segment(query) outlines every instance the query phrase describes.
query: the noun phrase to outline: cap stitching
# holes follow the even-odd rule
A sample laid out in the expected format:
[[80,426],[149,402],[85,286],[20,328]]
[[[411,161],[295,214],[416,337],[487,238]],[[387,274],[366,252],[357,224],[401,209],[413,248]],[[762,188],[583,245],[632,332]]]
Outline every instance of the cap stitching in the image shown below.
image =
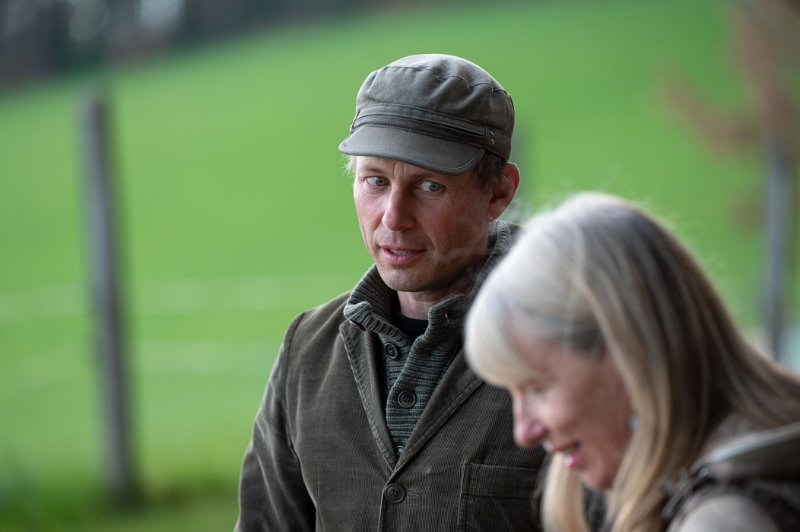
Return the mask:
[[[413,128],[393,125],[387,125],[375,123],[370,123],[360,127],[376,127],[380,128],[400,130],[440,139],[458,144],[466,144],[475,147],[485,149],[489,149],[484,143],[479,141],[474,144],[465,141],[453,139],[453,138],[438,134]],[[476,135],[475,137],[476,141],[485,137]]]
[[[383,107],[393,108],[414,109],[446,118],[454,122],[462,122],[474,125],[478,127],[490,127],[496,129],[500,128],[481,122],[423,107],[393,103],[373,103],[375,104],[366,105],[360,108],[356,115],[356,120],[368,110],[373,112],[365,113],[370,115],[381,114],[392,116],[396,116],[391,113],[379,113],[372,110]],[[418,119],[424,120],[422,117]]]
[[[401,104],[377,103],[363,107],[359,110],[350,127],[351,134],[361,127],[370,126],[400,130],[422,134],[434,138],[467,144],[485,149],[507,159],[506,151],[510,151],[511,137],[501,129],[493,125],[474,121],[420,107]],[[402,113],[403,110],[415,111],[415,113]],[[445,119],[444,124],[438,117]]]
[[[488,142],[496,137],[510,142],[510,137],[499,128],[489,124],[485,124],[464,119],[456,118],[443,114],[446,118],[454,118],[453,123],[444,125],[434,120],[423,117],[411,117],[397,114],[376,112],[363,113],[367,107],[357,114],[351,125],[351,132],[365,125],[379,125],[383,127],[393,128],[422,132],[422,130],[396,123],[388,124],[378,124],[370,119],[374,117],[383,117],[400,118],[409,121],[432,125],[455,131],[459,131],[465,134],[484,139],[484,147],[488,147],[488,143],[494,146],[496,142]],[[405,106],[402,107],[418,109],[428,112],[428,109]],[[427,130],[423,133],[433,136],[432,132]],[[385,104],[381,104],[368,107],[380,107]],[[440,139],[449,137],[439,135]],[[465,125],[457,125],[462,121]],[[470,128],[466,125],[475,126]]]

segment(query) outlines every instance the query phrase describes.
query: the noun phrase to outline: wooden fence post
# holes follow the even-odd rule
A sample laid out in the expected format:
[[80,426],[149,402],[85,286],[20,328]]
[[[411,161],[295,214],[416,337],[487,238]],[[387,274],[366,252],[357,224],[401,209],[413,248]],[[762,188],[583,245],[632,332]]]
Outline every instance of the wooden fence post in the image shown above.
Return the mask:
[[793,214],[795,197],[789,158],[781,142],[767,142],[767,196],[765,232],[767,249],[766,258],[766,273],[763,296],[765,324],[768,345],[774,357],[780,361],[784,356],[784,337],[786,307],[788,303],[791,285],[790,268],[794,219]]
[[87,175],[88,246],[90,254],[91,292],[95,325],[96,351],[101,370],[101,385],[105,422],[106,458],[106,480],[113,496],[120,502],[132,503],[138,494],[134,466],[130,410],[128,399],[128,380],[125,356],[125,344],[122,302],[119,280],[119,271],[111,148],[107,102],[102,92],[94,90],[87,95],[81,110],[85,170]]

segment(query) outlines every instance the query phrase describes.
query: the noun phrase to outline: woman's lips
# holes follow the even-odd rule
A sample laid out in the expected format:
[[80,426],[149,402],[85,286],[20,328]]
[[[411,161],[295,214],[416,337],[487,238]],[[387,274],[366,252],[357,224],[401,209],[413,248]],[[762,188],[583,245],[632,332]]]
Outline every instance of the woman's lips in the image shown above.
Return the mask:
[[574,469],[580,466],[583,458],[582,448],[580,444],[575,443],[570,445],[565,445],[550,449],[549,452],[563,454],[565,459],[565,465],[570,469]]
[[560,452],[564,453],[566,461],[566,466],[570,469],[574,469],[578,468],[581,464],[583,455],[582,449],[579,445],[575,445],[571,447]]

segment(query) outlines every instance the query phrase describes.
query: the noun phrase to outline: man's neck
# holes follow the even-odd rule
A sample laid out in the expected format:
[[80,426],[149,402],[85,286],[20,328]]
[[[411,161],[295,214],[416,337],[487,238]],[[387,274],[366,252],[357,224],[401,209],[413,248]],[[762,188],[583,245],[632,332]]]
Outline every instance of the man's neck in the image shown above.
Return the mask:
[[446,290],[435,292],[397,292],[400,312],[404,316],[414,319],[427,320],[430,308],[441,301],[456,294],[465,294],[469,292],[473,285],[472,280]]
[[427,319],[429,310],[436,301],[431,301],[421,300],[414,297],[417,294],[406,292],[398,292],[398,297],[400,310],[400,314],[409,318],[416,319]]

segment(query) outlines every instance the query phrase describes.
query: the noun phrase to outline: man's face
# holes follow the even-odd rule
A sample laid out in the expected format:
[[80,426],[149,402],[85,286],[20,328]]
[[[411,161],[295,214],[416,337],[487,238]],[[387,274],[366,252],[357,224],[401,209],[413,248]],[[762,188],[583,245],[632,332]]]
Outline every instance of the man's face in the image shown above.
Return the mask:
[[363,239],[385,284],[400,293],[402,309],[404,296],[432,304],[452,294],[467,290],[472,284],[473,269],[486,255],[488,244],[488,222],[494,218],[490,206],[492,193],[482,187],[474,170],[458,176],[448,176],[395,160],[376,157],[357,157],[355,166],[354,199]]

